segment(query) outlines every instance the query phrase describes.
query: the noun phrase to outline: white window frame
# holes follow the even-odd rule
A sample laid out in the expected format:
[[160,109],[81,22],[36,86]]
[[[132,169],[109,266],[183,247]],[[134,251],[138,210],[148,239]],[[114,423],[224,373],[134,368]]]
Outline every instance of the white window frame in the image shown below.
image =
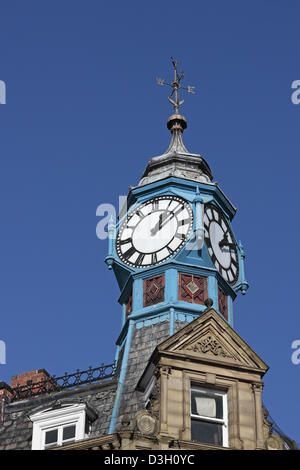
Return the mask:
[[[190,413],[191,419],[197,420],[203,422],[209,422],[222,425],[222,447],[229,447],[228,424],[228,413],[227,396],[227,392],[211,388],[198,387],[197,385],[193,384],[191,385],[190,404]],[[216,418],[212,418],[196,414],[192,414],[192,391],[197,391],[203,393],[222,397],[223,413],[223,419]]]
[[[47,431],[58,429],[58,437],[57,446],[62,445],[62,429],[67,426],[76,425],[75,437],[72,442],[84,439],[84,438],[89,437],[85,434],[87,414],[86,409],[86,404],[77,404],[62,406],[60,408],[44,410],[30,416],[30,419],[33,423],[32,450],[45,450],[45,436]],[[63,444],[67,443],[66,440]]]

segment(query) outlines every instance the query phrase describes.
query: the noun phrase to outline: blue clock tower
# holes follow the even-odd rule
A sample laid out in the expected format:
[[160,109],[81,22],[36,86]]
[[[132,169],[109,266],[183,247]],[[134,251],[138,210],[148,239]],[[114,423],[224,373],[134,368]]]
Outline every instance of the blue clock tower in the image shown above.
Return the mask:
[[174,69],[174,81],[170,84],[159,78],[159,85],[169,85],[172,89],[169,99],[174,108],[174,114],[167,120],[167,126],[171,133],[170,145],[164,153],[150,160],[138,185],[130,190],[125,206],[121,211],[117,225],[112,220],[108,226],[109,240],[109,250],[105,261],[116,277],[120,290],[119,302],[122,310],[122,325],[120,334],[117,340],[118,384],[110,425],[109,433],[113,433],[125,417],[133,415],[139,410],[139,398],[135,388],[151,354],[157,345],[202,314],[206,308],[211,306],[233,327],[233,302],[239,290],[244,295],[248,287],[244,271],[244,260],[245,256],[241,242],[237,242],[232,227],[232,222],[236,209],[218,185],[214,183],[210,167],[201,155],[190,153],[183,144],[183,133],[187,126],[187,121],[178,110],[183,101],[179,101],[178,91],[182,88],[193,93],[193,87],[183,87],[180,82],[184,74],[178,75],[176,62],[172,60]]

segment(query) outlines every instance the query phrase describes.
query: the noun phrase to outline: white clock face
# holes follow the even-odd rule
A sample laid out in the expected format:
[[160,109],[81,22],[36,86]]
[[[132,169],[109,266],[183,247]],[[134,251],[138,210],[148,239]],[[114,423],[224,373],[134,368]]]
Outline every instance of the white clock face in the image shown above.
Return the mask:
[[239,274],[238,254],[233,234],[226,219],[219,208],[212,204],[206,204],[203,222],[205,231],[205,241],[213,263],[221,275],[228,283],[233,285],[237,282]]
[[162,262],[169,258],[181,248],[191,233],[193,222],[193,213],[189,204],[184,200],[175,196],[160,196],[152,199],[141,205],[128,215],[121,227],[117,236],[116,245],[118,255],[123,262],[131,266],[142,268]]

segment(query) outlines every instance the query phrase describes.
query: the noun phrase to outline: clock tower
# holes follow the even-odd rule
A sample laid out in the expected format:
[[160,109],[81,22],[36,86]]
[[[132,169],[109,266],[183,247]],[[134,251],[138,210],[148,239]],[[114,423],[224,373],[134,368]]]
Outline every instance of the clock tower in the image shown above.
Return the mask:
[[172,59],[175,79],[170,84],[159,78],[157,84],[170,86],[172,90],[169,99],[174,108],[174,113],[166,122],[171,134],[170,146],[162,155],[154,157],[150,160],[138,185],[130,190],[125,206],[121,211],[117,225],[111,221],[108,228],[109,238],[109,251],[105,261],[116,277],[121,291],[119,300],[122,310],[122,327],[117,343],[117,358],[119,371],[119,382],[110,425],[111,434],[122,417],[139,408],[134,390],[150,356],[157,345],[200,316],[210,305],[232,328],[233,324],[233,303],[239,290],[244,295],[248,287],[244,273],[244,251],[241,243],[237,242],[231,223],[237,210],[214,180],[209,166],[201,155],[188,152],[183,142],[183,133],[187,126],[187,121],[178,111],[183,102],[179,100],[179,89],[194,93],[194,87],[185,87],[180,84],[184,74],[179,75],[176,62]]

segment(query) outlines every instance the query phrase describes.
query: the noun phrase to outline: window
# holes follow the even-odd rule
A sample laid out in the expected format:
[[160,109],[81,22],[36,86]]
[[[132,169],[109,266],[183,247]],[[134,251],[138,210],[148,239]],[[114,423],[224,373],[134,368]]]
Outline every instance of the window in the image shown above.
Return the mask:
[[228,430],[227,407],[227,397],[226,392],[219,391],[192,386],[191,391],[191,440],[194,441],[228,447]]
[[56,447],[67,443],[71,443],[75,441],[76,429],[76,424],[67,425],[58,427],[53,429],[46,429],[43,431],[44,435],[43,441],[44,445],[44,449],[48,449],[52,447]]
[[58,407],[42,411],[30,416],[30,418],[33,423],[32,450],[39,450],[48,449],[87,438],[89,434],[89,424],[90,418],[95,420],[95,415],[88,410],[85,404],[80,403],[80,404],[60,406]]

